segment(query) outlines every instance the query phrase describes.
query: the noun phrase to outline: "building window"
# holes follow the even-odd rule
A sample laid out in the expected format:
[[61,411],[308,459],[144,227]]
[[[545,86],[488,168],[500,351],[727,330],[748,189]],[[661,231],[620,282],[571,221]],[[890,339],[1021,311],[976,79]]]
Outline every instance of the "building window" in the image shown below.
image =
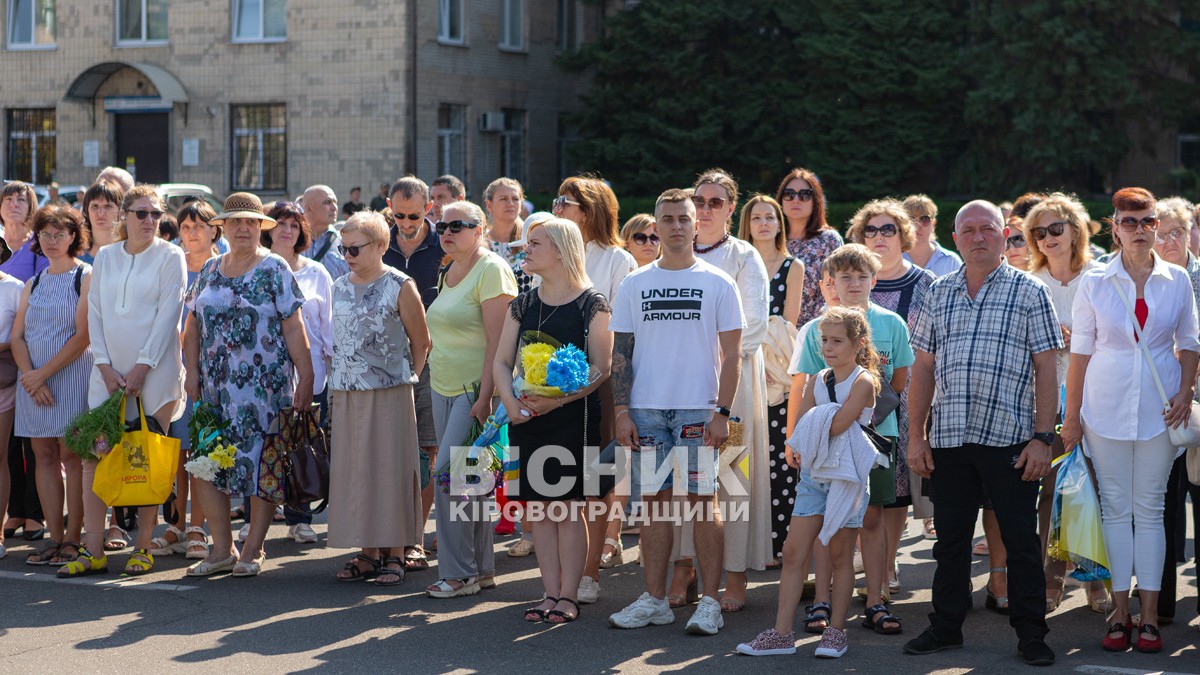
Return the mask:
[[500,41],[499,45],[501,49],[521,51],[525,49],[524,10],[525,0],[502,0],[501,10]]
[[281,41],[286,39],[286,0],[233,0],[233,41],[238,42],[254,42]]
[[464,16],[464,9],[463,0],[439,0],[439,27],[438,38],[439,42],[460,45],[465,43]]
[[559,177],[561,180],[581,172],[570,158],[570,146],[578,140],[578,133],[574,126],[570,124],[568,114],[560,113],[558,117],[558,137],[557,141]]
[[442,104],[438,109],[437,139],[438,145],[438,175],[454,175],[466,181],[466,105]]
[[578,0],[557,0],[558,9],[557,16],[557,40],[558,48],[563,51],[569,51],[578,48],[579,44],[578,37],[579,33],[578,26],[579,19],[578,10]]
[[56,167],[56,111],[52,109],[9,109],[7,116],[8,141],[7,176],[11,179],[40,184],[48,182],[53,179]]
[[118,44],[122,46],[146,44],[165,44],[167,40],[167,0],[118,0],[117,21]]
[[526,114],[525,110],[509,109],[503,109],[504,121],[504,129],[501,133],[501,162],[500,171],[501,175],[512,178],[522,183],[526,183],[525,168],[525,132]]
[[51,48],[55,46],[56,26],[56,0],[8,0],[8,31],[7,48],[12,49]]
[[287,150],[285,104],[269,104],[264,105],[236,105],[231,107],[232,131],[232,189],[286,191]]

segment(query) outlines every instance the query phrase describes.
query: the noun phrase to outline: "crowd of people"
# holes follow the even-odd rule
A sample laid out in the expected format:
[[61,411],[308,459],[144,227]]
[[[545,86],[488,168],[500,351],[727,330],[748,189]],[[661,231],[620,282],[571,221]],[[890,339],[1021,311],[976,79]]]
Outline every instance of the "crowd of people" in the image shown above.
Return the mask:
[[[328,545],[357,551],[331,578],[393,587],[437,560],[428,596],[453,599],[496,586],[495,537],[517,527],[506,505],[519,501],[521,534],[508,555],[536,555],[545,595],[522,613],[529,622],[570,623],[601,596],[602,570],[626,563],[621,533],[638,532],[646,591],[607,621],[625,630],[674,622],[675,609],[695,604],[686,632],[715,636],[728,616],[746,608],[747,570],[780,569],[776,624],[736,648],[748,655],[795,654],[797,608],[810,592],[801,629],[821,636],[817,657],[844,655],[855,573],[864,573],[862,626],[879,634],[902,634],[908,627],[890,610],[890,596],[902,587],[897,551],[912,513],[935,542],[931,624],[902,648],[917,655],[963,646],[972,553],[989,556],[987,607],[1009,616],[1025,663],[1053,664],[1046,617],[1061,604],[1070,564],[1047,555],[1057,458],[1081,443],[1099,495],[1112,586],[1088,585],[1088,606],[1108,616],[1101,643],[1106,650],[1158,652],[1177,603],[1176,564],[1183,561],[1187,495],[1200,502],[1170,431],[1190,420],[1200,353],[1200,212],[1182,198],[1159,199],[1140,187],[1113,195],[1111,254],[1091,240],[1101,227],[1071,195],[1029,193],[1010,205],[973,200],[954,214],[954,253],[937,241],[938,206],[927,195],[872,200],[856,212],[842,235],[826,218],[825,185],[803,167],[784,175],[775,194],[743,197],[733,176],[716,168],[659,195],[653,211],[618,221],[618,199],[607,182],[588,175],[564,180],[549,212],[529,213],[521,183],[498,177],[473,204],[458,178],[399,177],[364,207],[357,187],[341,208],[332,188],[314,184],[294,203],[235,192],[220,213],[198,200],[170,215],[157,191],[110,167],[85,192],[80,211],[54,203],[38,209],[32,187],[14,181],[0,191],[0,497],[7,510],[3,540],[45,541],[24,562],[57,567],[62,579],[110,572],[110,557],[127,550],[124,574],[146,575],[162,556],[185,555],[188,576],[256,576],[265,569],[268,527],[279,519],[297,543],[317,543],[309,509],[277,506],[268,496],[264,441],[286,418],[308,414],[331,434]],[[126,395],[126,414],[181,440],[182,454],[164,534],[154,537],[160,505],[111,510],[92,490],[98,463],[67,450],[67,423],[120,390]],[[217,411],[237,456],[213,477],[190,473],[189,416],[202,408]],[[507,480],[463,484],[471,437],[497,417],[507,418]],[[603,447],[629,467],[604,488],[593,489],[592,452]],[[559,356],[580,363],[575,386],[536,388]],[[1141,621],[1134,623],[1128,602],[1136,576]],[[434,506],[436,537],[427,551],[425,529]],[[980,506],[986,539],[971,546]],[[533,347],[555,347],[539,362]]]

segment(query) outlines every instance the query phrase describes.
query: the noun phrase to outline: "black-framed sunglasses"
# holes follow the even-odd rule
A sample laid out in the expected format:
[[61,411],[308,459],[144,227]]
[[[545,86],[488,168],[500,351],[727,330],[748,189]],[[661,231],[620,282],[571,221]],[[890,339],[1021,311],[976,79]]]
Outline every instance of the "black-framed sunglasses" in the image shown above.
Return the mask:
[[393,219],[396,224],[400,224],[403,220],[418,221],[423,217],[423,213],[402,213],[392,212]]
[[164,211],[154,210],[136,210],[124,209],[125,212],[129,214],[133,214],[137,220],[143,220],[149,217],[156,221],[161,220],[164,214]]
[[460,232],[464,229],[475,229],[479,225],[468,221],[458,220],[448,222],[438,222],[435,226],[436,232],[440,235],[445,234],[448,230],[452,233],[456,234]]
[[1031,230],[1035,240],[1039,241],[1043,240],[1048,236],[1061,236],[1064,232],[1069,223],[1064,221],[1050,223],[1047,227],[1036,227]]
[[806,188],[798,190],[794,190],[790,188],[786,188],[781,191],[781,197],[783,201],[790,201],[798,199],[800,201],[804,202],[811,201],[814,197],[815,193],[813,189]]
[[714,197],[706,199],[699,196],[693,196],[692,201],[698,210],[702,209],[706,207],[713,211],[723,208],[728,201],[726,198]]
[[637,245],[645,245],[648,243],[652,244],[656,246],[660,244],[660,238],[655,234],[647,234],[643,232],[632,234],[631,238]]
[[581,206],[580,202],[571,199],[565,195],[560,195],[552,201],[552,210],[558,210],[563,208],[567,205]]
[[345,257],[357,257],[362,250],[370,246],[373,242],[365,244],[349,246],[343,245],[338,245],[338,251]]
[[1023,235],[1019,234],[1006,237],[1006,245],[1010,248],[1024,248],[1026,245],[1026,241]]
[[1118,223],[1119,227],[1126,232],[1131,233],[1137,230],[1139,225],[1146,231],[1156,231],[1159,225],[1159,220],[1157,216],[1148,216],[1140,219],[1129,217],[1122,218]]
[[892,223],[886,223],[879,226],[870,225],[864,226],[863,230],[864,238],[873,238],[879,235],[889,238],[897,236],[898,228],[896,224]]

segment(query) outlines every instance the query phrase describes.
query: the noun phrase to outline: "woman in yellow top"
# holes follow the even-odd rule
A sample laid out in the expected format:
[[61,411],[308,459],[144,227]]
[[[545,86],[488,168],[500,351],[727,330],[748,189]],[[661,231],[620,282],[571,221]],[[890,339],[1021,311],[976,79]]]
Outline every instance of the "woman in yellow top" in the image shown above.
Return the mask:
[[[440,277],[438,296],[426,312],[433,348],[429,359],[435,428],[439,441],[434,477],[450,470],[453,447],[462,446],[473,420],[484,424],[493,411],[494,384],[492,366],[507,307],[517,293],[517,282],[510,266],[503,258],[489,250],[483,230],[484,212],[474,203],[462,201],[445,205],[436,228],[442,247],[452,261]],[[494,587],[493,535],[488,498],[477,496],[467,499],[465,519],[451,504],[458,497],[439,487],[435,491],[440,580],[426,589],[430,597],[445,598],[477,594],[481,587]]]

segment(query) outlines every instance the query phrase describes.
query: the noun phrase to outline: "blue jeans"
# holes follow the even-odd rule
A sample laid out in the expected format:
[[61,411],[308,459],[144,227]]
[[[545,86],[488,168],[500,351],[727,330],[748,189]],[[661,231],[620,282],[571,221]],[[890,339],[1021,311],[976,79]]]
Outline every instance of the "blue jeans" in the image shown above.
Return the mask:
[[[633,454],[632,485],[643,497],[674,488],[674,470],[662,477],[666,464],[675,462],[677,449],[686,464],[686,469],[675,466],[676,470],[686,470],[687,493],[711,495],[717,492],[718,450],[704,446],[704,431],[714,412],[708,409],[681,409],[671,410],[649,409],[630,409],[629,414],[638,431],[640,451]],[[649,476],[642,475],[647,471],[651,472]]]

